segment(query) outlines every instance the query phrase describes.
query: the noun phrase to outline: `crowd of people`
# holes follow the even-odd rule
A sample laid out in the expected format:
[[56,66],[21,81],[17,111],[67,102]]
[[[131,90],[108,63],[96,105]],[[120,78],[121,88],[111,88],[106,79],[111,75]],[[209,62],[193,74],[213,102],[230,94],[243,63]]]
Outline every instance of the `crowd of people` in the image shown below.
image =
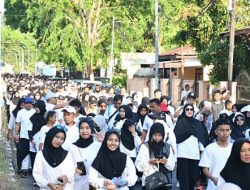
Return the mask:
[[166,182],[159,189],[172,189],[173,172],[176,168],[176,176],[180,190],[192,190],[201,185],[207,185],[207,190],[224,189],[230,190],[230,185],[243,190],[250,189],[250,140],[250,105],[240,104],[234,104],[230,99],[230,92],[215,89],[211,100],[196,101],[196,96],[187,85],[181,95],[182,99],[179,107],[175,108],[171,101],[171,97],[163,95],[160,89],[154,90],[154,97],[143,97],[141,92],[134,92],[128,93],[125,88],[119,89],[115,86],[89,85],[66,80],[55,81],[39,76],[24,76],[5,74],[3,78],[5,84],[4,97],[8,112],[8,131],[7,138],[14,141],[16,147],[17,169],[17,174],[24,178],[31,173],[34,179],[34,184],[42,189],[61,190],[83,190],[92,189],[103,190],[107,189],[132,190],[137,186],[141,186],[143,190],[147,189],[151,182],[148,178],[158,172],[165,176]]

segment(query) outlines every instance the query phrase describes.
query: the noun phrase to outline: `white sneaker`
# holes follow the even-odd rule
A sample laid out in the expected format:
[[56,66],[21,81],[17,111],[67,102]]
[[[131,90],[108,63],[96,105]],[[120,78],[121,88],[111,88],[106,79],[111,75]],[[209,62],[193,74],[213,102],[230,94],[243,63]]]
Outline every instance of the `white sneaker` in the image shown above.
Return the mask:
[[176,187],[180,187],[179,181],[177,181]]

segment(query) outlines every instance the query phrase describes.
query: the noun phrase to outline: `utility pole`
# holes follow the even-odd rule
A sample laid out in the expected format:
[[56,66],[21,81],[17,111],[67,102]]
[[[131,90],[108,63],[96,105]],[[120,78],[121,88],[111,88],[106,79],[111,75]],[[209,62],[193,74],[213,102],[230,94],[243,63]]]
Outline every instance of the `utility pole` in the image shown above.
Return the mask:
[[229,41],[230,39],[229,48],[229,52],[228,69],[228,90],[231,91],[232,89],[233,71],[233,66],[234,50],[235,32],[235,27],[236,9],[236,0],[229,0],[229,6],[228,10],[229,10],[231,15],[230,22],[230,36]]
[[155,88],[158,89],[159,87],[159,79],[158,75],[159,65],[158,52],[159,54],[158,41],[158,0],[155,0]]
[[115,33],[115,25],[116,17],[113,17],[112,28],[112,37],[111,52],[111,57],[109,69],[110,73],[108,73],[110,76],[110,84],[112,84],[113,71],[114,63],[115,62],[114,59],[114,49]]

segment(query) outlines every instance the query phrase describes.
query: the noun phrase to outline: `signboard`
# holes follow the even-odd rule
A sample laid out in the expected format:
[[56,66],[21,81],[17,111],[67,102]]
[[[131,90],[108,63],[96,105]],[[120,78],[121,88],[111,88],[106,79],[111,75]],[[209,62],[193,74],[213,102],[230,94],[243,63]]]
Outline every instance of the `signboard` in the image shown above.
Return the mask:
[[153,53],[121,53],[121,63],[122,69],[126,69],[131,66],[134,65],[139,65],[139,66],[143,64],[154,64],[155,62],[155,54]]
[[49,76],[55,77],[56,75],[56,67],[54,66],[44,66],[43,69],[42,73],[44,74],[42,75]]

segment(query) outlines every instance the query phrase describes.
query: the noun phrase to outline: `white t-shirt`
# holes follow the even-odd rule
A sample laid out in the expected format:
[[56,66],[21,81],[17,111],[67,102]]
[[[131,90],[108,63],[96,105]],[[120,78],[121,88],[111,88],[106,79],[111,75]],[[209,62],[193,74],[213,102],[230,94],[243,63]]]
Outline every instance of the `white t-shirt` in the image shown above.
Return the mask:
[[65,141],[62,146],[65,150],[68,150],[70,145],[75,142],[79,139],[79,129],[75,123],[74,125],[70,126],[65,125],[66,131],[66,137]]
[[41,128],[40,133],[40,142],[38,143],[43,143],[44,144],[45,139],[47,132],[53,127],[47,127],[49,126],[45,125]]
[[75,117],[74,121],[76,124],[77,125],[78,125],[80,121],[78,121],[82,118],[83,118],[87,117],[81,114],[80,114],[76,117]]
[[101,143],[96,141],[92,143],[92,144],[85,148],[80,148],[73,144],[71,144],[69,148],[69,152],[71,153],[75,166],[76,169],[77,167],[77,162],[84,162],[84,164],[86,168],[87,175],[81,176],[80,176],[76,174],[75,177],[74,190],[82,190],[86,189],[87,190],[89,188],[88,179],[88,175],[90,167],[96,156],[100,148],[101,144]]
[[32,130],[32,124],[30,120],[30,118],[35,112],[36,111],[32,108],[33,109],[28,110],[24,108],[19,111],[18,112],[16,119],[16,122],[20,123],[20,138],[30,139],[29,138],[28,131],[31,130]]
[[39,186],[41,190],[47,190],[49,189],[47,185],[49,182],[54,183],[56,183],[58,177],[65,175],[67,176],[69,182],[65,185],[64,190],[72,190],[73,188],[74,180],[74,176],[75,170],[74,165],[71,154],[69,152],[61,164],[56,167],[51,167],[45,159],[43,155],[42,151],[39,151],[36,156],[33,169],[33,176],[36,182]]
[[202,151],[204,150],[204,146],[197,140],[199,139],[192,135],[190,137],[181,143],[177,144],[177,158],[184,158],[196,160],[200,160],[200,151]]
[[[115,108],[113,104],[108,106],[107,107],[107,108],[104,114],[104,117],[107,119],[111,118],[110,119],[110,121],[108,123],[109,127],[113,127],[113,124],[115,120],[116,115],[120,112],[118,111],[113,115],[113,113],[118,109],[116,108]],[[112,115],[112,118],[109,117],[111,117]]]
[[219,179],[218,182],[218,186],[214,186],[216,185],[210,180],[208,180],[208,183],[207,190],[216,190],[219,185],[224,181],[220,175],[221,170],[223,169],[229,157],[231,152],[232,144],[230,144],[226,147],[221,147],[216,143],[218,142],[214,142],[206,147],[203,153],[200,161],[199,164],[200,167],[204,167],[209,168],[209,172],[211,173],[213,177],[217,177]]

